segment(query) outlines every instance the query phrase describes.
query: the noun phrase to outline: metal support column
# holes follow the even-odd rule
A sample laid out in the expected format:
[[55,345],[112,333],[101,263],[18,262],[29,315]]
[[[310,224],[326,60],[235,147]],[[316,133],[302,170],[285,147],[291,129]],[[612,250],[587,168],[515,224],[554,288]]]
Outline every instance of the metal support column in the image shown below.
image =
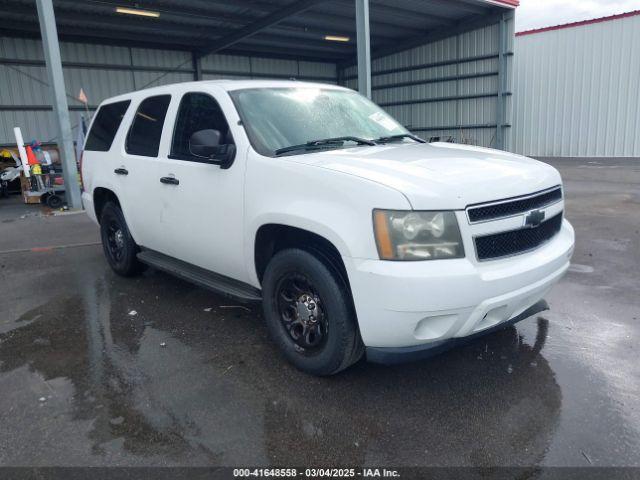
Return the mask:
[[357,51],[358,73],[358,89],[361,94],[371,99],[371,64],[370,41],[369,4],[369,0],[355,0],[356,6]]
[[505,100],[507,68],[507,25],[508,13],[503,13],[499,22],[499,36],[498,59],[498,88],[496,114],[496,148],[503,150],[505,147],[504,137],[505,119],[506,115]]
[[52,91],[53,109],[56,116],[58,133],[57,142],[61,158],[67,203],[73,209],[82,209],[81,195],[77,177],[77,169],[65,87],[61,61],[59,45],[52,0],[36,0],[42,39],[42,43],[50,85]]
[[200,57],[195,53],[197,52],[192,52],[192,64],[194,75],[194,81],[198,81],[202,80],[202,65]]

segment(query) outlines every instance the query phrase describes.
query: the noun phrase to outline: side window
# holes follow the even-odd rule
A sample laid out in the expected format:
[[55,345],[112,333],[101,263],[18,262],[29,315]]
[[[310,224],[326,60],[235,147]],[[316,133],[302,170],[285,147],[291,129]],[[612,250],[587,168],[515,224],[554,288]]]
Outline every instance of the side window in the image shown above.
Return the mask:
[[127,137],[125,149],[128,154],[152,157],[157,157],[159,148],[164,121],[171,97],[170,95],[161,95],[148,98],[141,102],[137,110]]
[[198,157],[193,156],[190,152],[189,147],[189,141],[193,133],[206,129],[213,129],[217,130],[221,133],[220,144],[234,144],[233,139],[223,112],[216,100],[207,93],[186,93],[182,99],[178,110],[170,156],[173,158],[187,160],[198,160]]
[[98,110],[85,144],[85,150],[98,151],[109,151],[115,136],[125,114],[130,104],[129,100],[101,106]]

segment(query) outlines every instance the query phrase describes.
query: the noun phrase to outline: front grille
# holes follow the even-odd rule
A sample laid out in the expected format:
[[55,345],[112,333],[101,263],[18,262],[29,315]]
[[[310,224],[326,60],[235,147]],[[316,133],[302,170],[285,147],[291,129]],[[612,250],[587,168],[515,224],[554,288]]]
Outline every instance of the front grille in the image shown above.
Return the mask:
[[559,232],[562,222],[562,212],[533,228],[524,228],[475,238],[475,243],[478,260],[485,260],[519,254],[536,248],[549,240]]
[[518,198],[496,202],[489,205],[484,205],[468,208],[468,216],[471,223],[507,217],[519,214],[546,206],[556,202],[562,199],[562,188],[558,186],[551,190],[541,192],[522,198]]

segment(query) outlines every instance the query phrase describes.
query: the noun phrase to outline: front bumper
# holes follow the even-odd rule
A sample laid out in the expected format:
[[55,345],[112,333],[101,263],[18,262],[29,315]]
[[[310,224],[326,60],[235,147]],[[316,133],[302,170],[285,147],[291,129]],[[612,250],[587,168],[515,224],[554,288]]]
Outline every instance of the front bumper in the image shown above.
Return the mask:
[[374,348],[437,347],[447,340],[468,337],[497,327],[510,320],[520,319],[524,312],[539,302],[568,269],[574,245],[574,230],[565,219],[560,231],[552,240],[533,251],[520,255],[488,262],[476,262],[469,258],[418,262],[397,262],[357,259],[345,259],[362,339],[369,352],[375,352]]
[[505,328],[527,318],[543,311],[548,310],[548,303],[544,300],[540,300],[520,314],[504,322],[466,337],[452,338],[421,345],[406,347],[366,347],[366,356],[368,361],[387,365],[422,360],[438,354],[460,345],[462,345],[476,338]]

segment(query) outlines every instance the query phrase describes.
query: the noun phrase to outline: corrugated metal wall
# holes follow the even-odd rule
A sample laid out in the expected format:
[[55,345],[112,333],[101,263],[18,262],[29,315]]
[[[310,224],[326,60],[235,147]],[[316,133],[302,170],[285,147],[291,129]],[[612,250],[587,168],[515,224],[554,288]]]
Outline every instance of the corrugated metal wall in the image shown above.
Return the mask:
[[[452,136],[456,142],[495,147],[496,143],[498,80],[499,24],[493,24],[486,27],[457,35],[409,50],[377,59],[372,62],[372,96],[374,101],[382,106],[393,116],[415,133],[427,139],[433,136]],[[341,83],[353,89],[357,89],[357,67],[353,66],[340,72]],[[507,25],[505,52],[510,54],[513,46],[513,20],[509,19]],[[506,93],[511,89],[511,55],[506,55]],[[511,102],[509,96],[505,95],[505,124],[509,124]],[[505,127],[505,148],[509,148],[509,128]]]
[[[500,39],[499,24],[490,25],[372,61],[373,99],[412,130],[426,138],[434,136],[452,136],[457,142],[496,147],[496,125],[498,121],[498,74]],[[193,80],[194,74],[191,55],[187,52],[157,50],[61,42],[61,50],[70,109],[80,112],[84,106],[75,98],[82,87],[92,106],[113,95],[156,85]],[[0,144],[14,142],[12,128],[17,125],[22,127],[26,139],[53,140],[56,136],[53,113],[50,109],[48,82],[39,40],[0,37]],[[267,58],[214,54],[201,59],[202,79],[235,78],[295,78],[332,83],[338,81],[335,64]],[[507,54],[504,104],[505,148],[509,150],[510,97],[512,56]],[[350,67],[339,72],[343,85],[357,89],[356,68]],[[502,51],[510,53],[513,45],[513,19],[507,21],[506,43]],[[72,113],[72,126],[76,127],[79,113]]]
[[640,15],[603,22],[516,37],[515,53],[513,142],[515,152],[536,156],[640,156]]
[[[104,99],[119,94],[152,86],[194,80],[194,74],[191,54],[187,52],[61,42],[61,53],[71,115],[72,126],[76,129],[79,117],[84,105],[75,98],[82,87],[87,96],[90,105],[94,107]],[[42,48],[39,40],[22,38],[0,37],[0,145],[14,143],[13,126],[20,126],[27,141],[37,139],[44,142],[54,140],[56,135],[53,113],[50,109],[50,95]],[[238,78],[295,78],[332,83],[336,83],[336,64],[224,55],[210,55],[202,59],[203,79]]]

